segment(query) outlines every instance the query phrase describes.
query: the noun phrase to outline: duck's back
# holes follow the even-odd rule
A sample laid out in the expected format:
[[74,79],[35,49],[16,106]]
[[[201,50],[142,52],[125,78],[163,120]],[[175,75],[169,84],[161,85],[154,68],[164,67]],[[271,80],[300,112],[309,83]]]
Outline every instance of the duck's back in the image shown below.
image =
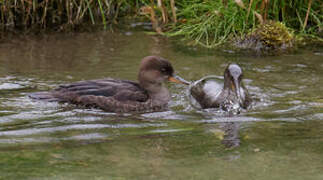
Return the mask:
[[64,85],[62,85],[52,91],[44,92],[40,92],[34,93],[30,95],[31,98],[36,99],[50,101],[69,102],[81,104],[86,105],[97,105],[104,104],[114,109],[108,111],[114,111],[115,107],[110,106],[117,106],[129,104],[134,104],[146,102],[149,98],[147,92],[139,86],[139,84],[135,82],[126,80],[106,79],[102,79],[100,80],[96,80],[82,81]]
[[190,86],[189,91],[191,97],[191,101],[194,99],[203,109],[206,108],[219,107],[219,101],[223,101],[221,99],[221,95],[223,87],[223,80],[216,76],[207,76],[195,82]]

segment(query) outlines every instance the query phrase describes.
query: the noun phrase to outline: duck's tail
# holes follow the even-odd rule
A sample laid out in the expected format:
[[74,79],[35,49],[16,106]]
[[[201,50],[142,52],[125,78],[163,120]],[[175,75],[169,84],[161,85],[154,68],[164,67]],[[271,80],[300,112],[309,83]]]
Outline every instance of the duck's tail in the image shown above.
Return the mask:
[[28,95],[31,98],[37,100],[41,100],[50,102],[59,101],[60,101],[60,99],[54,96],[52,92],[34,92],[36,93],[32,93]]

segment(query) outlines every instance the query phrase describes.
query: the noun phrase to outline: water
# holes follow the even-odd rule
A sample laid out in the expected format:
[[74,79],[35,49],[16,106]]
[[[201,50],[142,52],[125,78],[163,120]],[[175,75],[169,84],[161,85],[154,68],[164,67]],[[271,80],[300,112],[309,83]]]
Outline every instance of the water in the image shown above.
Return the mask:
[[[242,55],[228,50],[207,50],[180,46],[179,42],[134,31],[126,31],[67,34],[50,34],[39,36],[17,37],[0,43],[0,179],[224,179],[323,179],[323,80],[323,47],[313,47],[299,50],[294,54],[264,57]],[[185,85],[168,84],[172,97],[169,111],[144,114],[126,114],[120,115],[95,109],[87,109],[73,105],[35,101],[28,98],[28,93],[52,89],[60,84],[83,80],[111,77],[136,80],[140,59],[148,55],[159,55],[170,60],[179,75],[189,80],[197,80],[208,75],[222,76],[225,66],[232,61],[237,63],[244,69],[244,83],[255,100],[250,110],[234,116],[221,112],[195,110],[190,104],[186,96],[186,89]]]

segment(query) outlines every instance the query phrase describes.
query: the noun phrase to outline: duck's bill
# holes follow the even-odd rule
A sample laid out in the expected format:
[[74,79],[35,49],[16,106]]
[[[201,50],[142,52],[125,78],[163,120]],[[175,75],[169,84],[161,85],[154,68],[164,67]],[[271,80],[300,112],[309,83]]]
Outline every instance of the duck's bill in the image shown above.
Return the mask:
[[176,75],[172,75],[174,76],[171,76],[167,79],[171,82],[182,84],[188,85],[191,83],[182,78]]
[[241,87],[240,84],[239,80],[235,79],[233,85],[234,88],[232,89],[237,92],[236,93],[236,94],[239,100],[239,103],[243,102],[242,101],[241,97],[240,88]]

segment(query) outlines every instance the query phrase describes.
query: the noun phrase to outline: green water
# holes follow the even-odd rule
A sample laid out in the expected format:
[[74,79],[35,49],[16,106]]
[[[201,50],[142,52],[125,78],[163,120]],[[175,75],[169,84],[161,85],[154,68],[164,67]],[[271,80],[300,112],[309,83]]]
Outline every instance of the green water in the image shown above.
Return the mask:
[[[240,54],[225,50],[208,50],[179,46],[180,42],[161,37],[148,35],[143,32],[130,32],[126,31],[67,34],[50,34],[38,36],[14,37],[0,44],[0,179],[170,179],[254,179],[258,180],[267,179],[323,179],[323,47],[300,48],[293,54],[263,57]],[[138,66],[141,58],[148,55],[158,55],[169,59],[179,75],[188,80],[197,80],[207,75],[222,75],[225,67],[230,62],[237,62],[244,70],[244,82],[255,100],[251,109],[233,117],[223,113],[217,114],[195,110],[190,104],[186,96],[186,87],[182,85],[168,84],[172,97],[169,111],[145,114],[129,114],[119,115],[95,109],[86,109],[72,105],[34,101],[28,98],[28,93],[55,88],[59,84],[83,80],[107,77],[136,80]]]

